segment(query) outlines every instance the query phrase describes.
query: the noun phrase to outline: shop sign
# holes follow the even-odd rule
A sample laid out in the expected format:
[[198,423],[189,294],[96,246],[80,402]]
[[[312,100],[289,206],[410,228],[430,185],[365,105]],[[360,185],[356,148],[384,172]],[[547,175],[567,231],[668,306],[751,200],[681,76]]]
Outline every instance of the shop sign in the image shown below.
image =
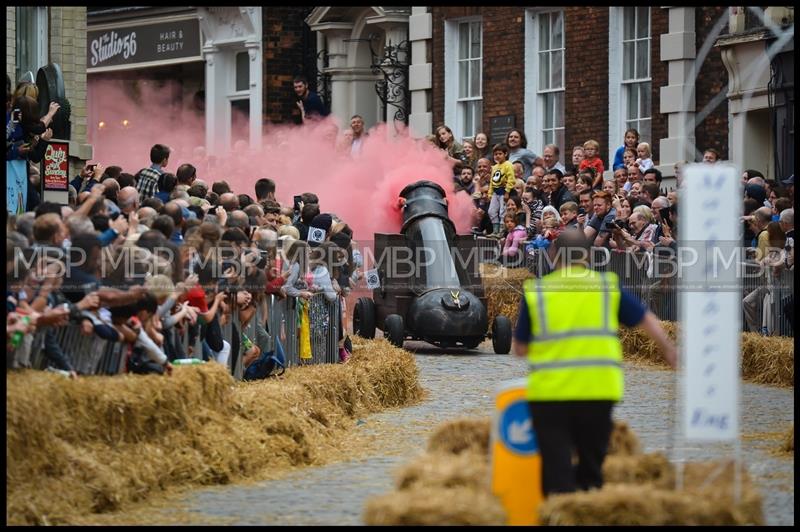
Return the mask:
[[180,20],[144,25],[89,31],[87,37],[87,71],[91,73],[108,67],[131,66],[146,66],[147,63],[182,62],[195,59],[201,59],[201,47],[199,21],[195,19]]
[[43,172],[42,187],[44,191],[68,191],[69,153],[69,143],[50,142],[47,148],[42,162]]

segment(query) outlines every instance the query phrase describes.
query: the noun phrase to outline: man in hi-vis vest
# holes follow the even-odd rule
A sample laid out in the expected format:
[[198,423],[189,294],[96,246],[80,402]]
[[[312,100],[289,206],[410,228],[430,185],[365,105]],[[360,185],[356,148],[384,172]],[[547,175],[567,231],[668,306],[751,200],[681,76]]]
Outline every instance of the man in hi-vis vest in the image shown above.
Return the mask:
[[[539,279],[532,278],[526,281],[514,338],[514,354],[528,358],[530,371],[526,393],[542,458],[542,486],[544,495],[602,487],[602,465],[607,451],[612,425],[612,406],[623,397],[622,347],[618,337],[618,325],[641,326],[658,345],[663,356],[672,367],[676,367],[676,348],[661,327],[657,318],[638,298],[621,288],[618,276],[611,272],[597,272],[588,268],[590,243],[579,230],[570,229],[562,233],[548,249],[555,271]],[[573,450],[579,459],[576,467],[572,465]]]

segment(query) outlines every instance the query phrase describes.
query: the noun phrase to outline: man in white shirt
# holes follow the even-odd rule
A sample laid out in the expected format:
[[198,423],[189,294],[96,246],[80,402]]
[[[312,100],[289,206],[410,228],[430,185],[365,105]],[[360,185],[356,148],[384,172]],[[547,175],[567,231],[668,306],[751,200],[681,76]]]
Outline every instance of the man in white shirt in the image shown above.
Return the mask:
[[360,155],[364,142],[368,134],[364,129],[364,119],[359,115],[354,115],[351,119],[350,124],[350,128],[352,131],[352,139],[350,151],[352,157]]

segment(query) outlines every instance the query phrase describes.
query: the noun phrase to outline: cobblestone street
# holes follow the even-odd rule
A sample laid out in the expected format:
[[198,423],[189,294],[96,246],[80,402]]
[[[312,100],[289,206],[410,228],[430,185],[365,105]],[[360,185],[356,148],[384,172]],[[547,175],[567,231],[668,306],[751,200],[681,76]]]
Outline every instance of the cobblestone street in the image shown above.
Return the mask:
[[[243,486],[229,486],[199,490],[186,494],[178,506],[198,522],[244,525],[315,525],[319,524],[360,525],[365,500],[393,489],[393,471],[424,451],[430,431],[441,422],[463,416],[490,416],[497,384],[524,376],[525,362],[517,357],[490,354],[491,346],[483,344],[481,354],[445,354],[420,343],[407,343],[406,348],[416,349],[422,384],[429,394],[425,401],[413,407],[384,412],[358,421],[356,429],[360,442],[373,442],[351,450],[351,458],[322,467],[312,467],[296,471],[280,479]],[[793,391],[744,383],[742,390],[742,450],[744,459],[764,498],[764,511],[768,525],[794,525],[794,460],[788,456],[776,456],[770,452],[780,444],[766,437],[768,433],[783,431],[794,418]],[[615,410],[615,419],[627,421],[639,437],[646,452],[666,450],[669,444],[670,408],[674,400],[675,376],[672,372],[627,364],[626,369],[626,399]],[[687,446],[677,451],[686,460],[708,459],[732,456],[732,448],[710,445]]]

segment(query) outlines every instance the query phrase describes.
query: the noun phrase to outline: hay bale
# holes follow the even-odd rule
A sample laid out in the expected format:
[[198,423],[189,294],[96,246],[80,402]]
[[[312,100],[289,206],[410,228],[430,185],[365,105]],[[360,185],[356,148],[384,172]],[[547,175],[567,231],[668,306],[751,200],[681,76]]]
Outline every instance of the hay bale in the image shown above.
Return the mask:
[[[654,364],[665,367],[669,367],[663,358],[658,347],[652,339],[640,328],[636,328],[620,327],[620,340],[622,344],[624,357],[630,359]],[[672,341],[677,343],[678,328],[674,322],[662,321],[661,323],[662,327]]]
[[784,440],[781,449],[784,453],[794,453],[794,425],[792,424],[787,431],[784,436]]
[[508,317],[515,326],[519,311],[519,307],[523,291],[523,282],[532,275],[526,268],[508,268],[497,265],[483,263],[478,266],[484,289],[484,293],[487,300],[487,309],[490,328],[496,316],[501,315]]
[[[785,337],[767,337],[754,333],[742,333],[741,342],[741,372],[743,379],[753,383],[792,387],[794,383],[794,349],[793,338]],[[620,337],[623,347],[623,354],[627,359],[647,361],[664,367],[668,367],[656,345],[640,328],[621,328]],[[662,321],[662,326],[670,338],[675,342],[679,332],[677,323]]]
[[491,425],[490,419],[481,419],[464,418],[440,424],[428,441],[428,452],[435,452],[457,454],[464,452],[474,452],[488,457]]
[[622,455],[610,455],[606,457],[602,468],[604,482],[611,484],[643,484],[650,483],[661,486],[674,484],[674,468],[665,455],[661,453],[654,453],[650,454]]
[[[716,491],[727,491],[732,495],[735,477],[735,463],[732,459],[723,461],[691,462],[685,463],[683,469],[683,483],[684,489],[694,491],[701,491],[709,489]],[[745,465],[741,463],[741,481],[743,487],[752,487],[752,482]],[[675,489],[675,484],[665,484],[661,487]]]
[[396,486],[398,490],[407,490],[416,489],[421,486],[430,487],[452,488],[457,487],[469,487],[477,489],[490,489],[490,476],[488,456],[467,452],[457,455],[439,452],[431,452],[420,456],[398,471],[396,479]]
[[744,489],[739,505],[734,504],[731,494],[713,490],[705,491],[701,494],[689,490],[675,491],[662,489],[651,485],[607,484],[602,489],[561,495],[554,495],[546,499],[540,508],[541,525],[758,525],[763,524],[760,496],[753,489]]
[[614,420],[609,442],[608,455],[633,455],[641,453],[641,445],[638,438],[626,422],[622,421]]
[[397,525],[504,525],[506,520],[505,512],[500,501],[486,489],[477,489],[463,486],[448,488],[422,486],[411,490],[399,491],[371,499],[367,501],[363,516],[364,524],[378,526]]
[[70,524],[78,516],[120,509],[126,503],[147,498],[156,491],[175,486],[229,483],[238,479],[260,475],[263,471],[315,463],[342,455],[338,447],[345,432],[352,429],[354,417],[419,401],[423,395],[414,356],[382,340],[365,342],[347,364],[310,366],[290,369],[281,378],[249,383],[234,383],[226,368],[218,364],[178,367],[171,377],[130,375],[109,377],[86,377],[73,382],[51,373],[30,371],[9,373],[7,379],[7,522],[15,524]]
[[772,336],[768,337],[755,333],[742,333],[741,347],[742,351],[741,365],[743,378],[751,382],[762,384],[770,384],[789,387],[794,387],[794,347],[793,338]]

